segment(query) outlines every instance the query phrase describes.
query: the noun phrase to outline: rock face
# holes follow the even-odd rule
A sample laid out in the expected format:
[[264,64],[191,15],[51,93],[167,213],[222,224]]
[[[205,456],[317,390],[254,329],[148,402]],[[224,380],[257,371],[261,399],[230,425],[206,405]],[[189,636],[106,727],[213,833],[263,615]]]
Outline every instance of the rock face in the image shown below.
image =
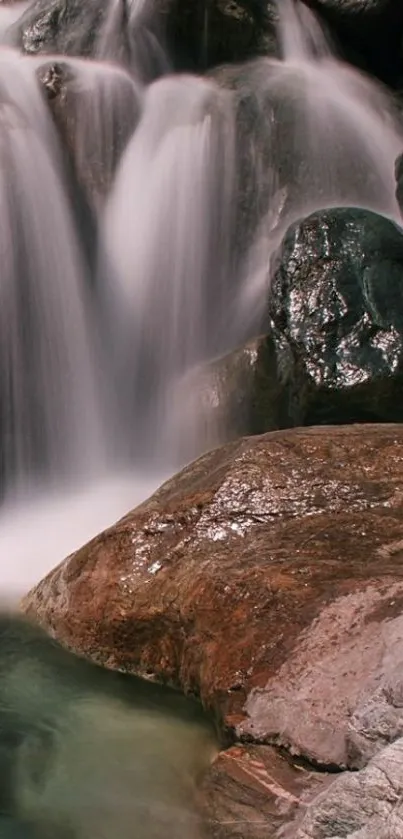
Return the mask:
[[317,798],[311,805],[301,823],[288,835],[300,839],[344,839],[399,839],[403,834],[403,740],[401,739],[382,751],[361,773],[344,773],[327,789],[320,792]]
[[[153,35],[157,35],[166,46],[175,69],[200,70],[227,61],[241,61],[275,47],[274,24],[275,18],[274,3],[265,3],[260,0],[214,0],[209,4],[189,2],[189,0],[154,0],[146,5],[145,14]],[[18,39],[27,53],[41,52],[83,56],[93,55],[97,39],[108,11],[108,4],[100,0],[88,0],[84,3],[77,0],[37,0],[33,7],[28,9],[19,27]],[[123,57],[127,60],[128,40],[131,36],[127,3],[121,1],[121,29],[119,37]]]
[[212,709],[232,736],[280,746],[324,767],[362,767],[378,747],[400,734],[401,663],[403,659],[403,584],[401,574],[403,550],[403,428],[392,425],[298,430],[242,440],[204,456],[162,487],[150,500],[65,561],[29,594],[23,606],[70,648],[104,664],[168,681],[200,696],[205,706]]
[[367,211],[355,209],[336,209],[316,213],[291,227],[283,242],[270,293],[269,310],[277,331],[283,338],[294,359],[296,379],[305,390],[304,423],[308,425],[325,422],[347,423],[357,421],[401,421],[403,417],[401,397],[403,382],[403,232],[390,221]]
[[290,824],[292,831],[294,819],[300,818],[302,809],[309,807],[311,801],[331,784],[331,778],[324,773],[319,773],[294,766],[280,755],[273,747],[257,745],[236,745],[219,754],[205,780],[203,786],[206,813],[210,820],[210,834],[218,839],[232,837],[242,839],[262,839],[269,835],[271,839],[281,835],[285,824]]
[[94,40],[105,18],[106,4],[98,1],[85,3],[78,0],[70,0],[66,3],[62,0],[38,0],[28,8],[17,27],[18,39],[19,43],[28,54],[42,53],[57,53],[71,55],[89,55],[93,54]]
[[338,43],[342,51],[351,62],[374,74],[387,83],[393,86],[399,86],[403,78],[403,55],[401,47],[403,32],[403,5],[395,0],[304,0],[311,8],[320,13],[331,29],[332,36]]

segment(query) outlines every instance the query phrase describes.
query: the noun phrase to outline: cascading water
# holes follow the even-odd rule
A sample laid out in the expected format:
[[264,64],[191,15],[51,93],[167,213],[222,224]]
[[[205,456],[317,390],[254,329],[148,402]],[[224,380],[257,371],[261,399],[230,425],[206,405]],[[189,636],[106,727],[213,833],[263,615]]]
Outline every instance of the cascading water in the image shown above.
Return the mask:
[[[15,573],[10,567],[0,580],[27,585],[80,543],[134,505],[155,482],[150,467],[168,472],[204,448],[202,425],[209,422],[196,397],[199,368],[219,354],[232,349],[259,331],[269,279],[271,254],[290,221],[315,209],[333,205],[359,205],[396,217],[394,161],[402,146],[402,133],[386,93],[370,80],[338,61],[313,14],[304,5],[288,0],[279,3],[283,59],[262,58],[239,68],[217,70],[207,79],[172,74],[155,25],[153,0],[110,0],[91,60],[57,56],[23,58],[13,51],[0,52],[0,176],[2,257],[0,323],[0,433],[8,496],[11,486],[24,490],[42,481],[42,494],[36,505],[7,507],[0,514],[0,556],[17,556]],[[66,190],[66,170],[85,196],[95,232],[85,237],[92,259],[84,259],[74,186]],[[52,488],[70,479],[71,495],[48,498]],[[41,94],[37,76],[48,72],[49,104]],[[33,565],[30,573],[25,528],[31,543],[33,528],[38,528],[38,541],[29,552]],[[44,556],[42,535],[53,521],[49,550]],[[6,21],[0,8],[1,42],[9,40]],[[91,484],[90,476],[103,469],[106,483]],[[64,91],[59,102],[52,83]],[[133,474],[129,480],[118,477],[123,470]],[[146,485],[138,463],[147,467]]]
[[[124,155],[106,213],[105,238],[109,263],[116,271],[112,273],[113,291],[121,297],[121,335],[128,340],[121,357],[129,359],[133,391],[126,390],[126,396],[133,401],[122,412],[123,416],[136,415],[136,437],[133,442],[150,458],[154,452],[160,459],[175,442],[165,425],[170,423],[174,382],[193,365],[225,347],[223,315],[230,302],[233,282],[230,257],[230,243],[234,173],[233,128],[230,96],[210,82],[189,77],[170,77],[152,84],[146,96],[143,117]],[[127,383],[129,371],[123,367],[121,378]]]
[[33,60],[45,84],[53,87],[58,86],[63,89],[62,103],[59,107],[57,97],[53,109],[56,123],[69,150],[76,175],[86,194],[89,202],[97,213],[101,208],[111,186],[119,159],[138,122],[142,104],[142,88],[122,67],[105,62],[69,58],[68,62],[60,60],[59,56],[49,56],[44,67],[42,58]]
[[12,29],[13,26],[28,8],[30,4],[29,2],[21,2],[21,0],[16,1],[10,5],[2,5],[0,17],[0,44],[10,44],[13,42]]
[[111,0],[107,11],[106,18],[98,39],[96,49],[96,55],[100,58],[119,62],[128,67],[138,79],[147,82],[170,71],[170,64],[157,35],[153,30],[153,0]]
[[35,479],[50,480],[76,479],[102,467],[103,431],[97,391],[98,385],[95,369],[93,325],[85,281],[85,271],[63,182],[61,162],[55,131],[39,89],[33,65],[13,51],[3,50],[0,54],[0,181],[1,210],[0,245],[2,257],[0,289],[0,390],[2,395],[0,411],[1,445],[1,482],[14,483],[21,492]]
[[291,222],[317,209],[334,206],[356,206],[370,209],[395,219],[400,219],[395,196],[394,162],[402,147],[402,130],[387,92],[359,72],[337,60],[313,13],[304,5],[293,0],[283,0],[278,4],[283,60],[262,59],[251,64],[242,81],[239,109],[243,108],[246,99],[257,115],[253,142],[257,161],[254,166],[259,175],[259,182],[252,178],[256,206],[260,208],[258,233],[245,261],[239,311],[243,319],[245,310],[250,311],[250,322],[259,317],[268,279],[268,259]]

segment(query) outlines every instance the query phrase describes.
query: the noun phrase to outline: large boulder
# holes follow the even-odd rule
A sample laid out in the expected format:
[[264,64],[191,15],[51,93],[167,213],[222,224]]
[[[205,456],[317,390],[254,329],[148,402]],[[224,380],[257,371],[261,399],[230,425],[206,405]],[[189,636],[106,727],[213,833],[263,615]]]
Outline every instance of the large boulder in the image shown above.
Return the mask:
[[316,772],[310,767],[294,764],[271,746],[250,744],[238,744],[220,753],[204,779],[203,788],[204,805],[210,828],[210,835],[216,839],[258,839],[284,837],[284,830],[288,830],[287,839],[295,839],[295,820],[301,820],[301,816],[309,806],[311,801],[330,785],[333,777],[323,772]]
[[403,583],[401,574],[403,549],[403,427],[371,425],[278,432],[233,443],[202,457],[162,487],[152,498],[62,563],[26,597],[23,607],[68,647],[105,665],[169,682],[199,696],[232,737],[275,745],[323,767],[362,767],[380,747],[402,733],[399,715],[400,665],[403,659]]
[[279,252],[269,297],[269,312],[277,331],[283,338],[294,359],[297,379],[305,386],[304,424],[341,423],[360,421],[401,421],[403,417],[402,389],[403,385],[403,231],[392,222],[368,211],[357,209],[333,209],[316,213],[290,227]]
[[99,0],[92,2],[81,2],[77,0],[36,0],[25,12],[16,27],[16,41],[28,54],[47,53],[54,53],[89,56],[93,54],[96,37],[105,19],[107,4]]

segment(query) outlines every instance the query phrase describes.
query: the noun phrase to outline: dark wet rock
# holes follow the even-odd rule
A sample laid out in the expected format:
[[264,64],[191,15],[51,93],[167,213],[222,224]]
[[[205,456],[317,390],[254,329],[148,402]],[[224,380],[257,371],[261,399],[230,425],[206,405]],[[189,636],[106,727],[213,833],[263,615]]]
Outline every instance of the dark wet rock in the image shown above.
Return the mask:
[[[88,0],[84,3],[77,0],[38,0],[32,4],[14,27],[14,37],[16,44],[29,54],[57,54],[71,56],[110,59],[131,70],[145,81],[153,80],[167,70],[169,65],[164,55],[163,43],[167,9],[163,0],[146,4],[142,13],[135,18],[131,17],[125,0],[113,6],[101,0]],[[110,8],[113,12],[113,17],[109,16]]]
[[403,4],[394,0],[303,0],[307,5],[317,12],[328,26],[332,37],[340,51],[348,60],[384,81],[389,85],[397,87],[403,78],[403,53],[401,48],[403,37]]
[[[149,500],[62,563],[26,597],[23,607],[67,646],[107,666],[154,677],[198,695],[233,738],[271,744],[325,769],[362,766],[373,749],[368,749],[368,708],[379,704],[379,714],[372,712],[370,739],[383,745],[400,733],[393,708],[399,708],[401,685],[398,664],[403,658],[403,425],[369,425],[295,430],[246,439],[207,454],[169,481]],[[385,711],[385,691],[391,713],[391,729]]]
[[[151,33],[150,47],[156,38],[166,45],[175,69],[193,69],[198,70],[227,61],[241,61],[258,53],[266,53],[275,47],[274,22],[276,17],[273,5],[256,0],[215,0],[207,3],[195,3],[188,0],[156,0],[145,13],[147,30]],[[83,2],[79,0],[39,0],[26,12],[18,29],[18,39],[27,53],[45,52],[81,56],[90,56],[94,54],[97,37],[100,33],[109,5],[99,0]],[[122,0],[121,33],[118,44],[118,57],[125,63],[130,63],[130,40],[132,36],[126,4]],[[159,74],[161,68],[156,68],[156,74],[151,69],[151,76]]]
[[287,352],[291,351],[300,376],[305,382],[305,414],[302,424],[343,423],[359,421],[403,421],[402,389],[403,385],[403,234],[400,228],[388,220],[367,211],[356,209],[336,209],[316,213],[292,226],[285,237],[280,253],[270,292],[269,311],[277,330],[287,342]]
[[57,53],[71,55],[88,56],[93,53],[94,41],[105,18],[107,4],[99,0],[92,2],[85,2],[79,0],[37,0],[26,11],[18,25],[19,41],[25,52],[30,54],[43,53]]
[[[242,259],[254,240],[259,223],[265,218],[265,228],[274,227],[289,197],[289,185],[298,180],[300,157],[293,144],[293,154],[284,137],[292,138],[298,119],[298,113],[293,114],[293,104],[288,101],[288,91],[283,88],[279,91],[278,86],[271,86],[270,82],[284,65],[263,58],[239,66],[225,65],[210,71],[210,75],[218,85],[231,92],[235,118],[235,132],[237,171],[236,185],[237,195],[236,202],[237,212],[233,247],[238,259]],[[278,143],[280,127],[283,136]],[[274,148],[278,155],[273,155]]]
[[195,3],[188,0],[177,0],[173,11],[168,20],[168,37],[174,62],[177,69],[188,69],[201,70],[213,67],[229,62],[241,62],[259,55],[274,55],[278,53],[278,43],[275,30],[277,18],[276,4],[271,0],[217,0]]
[[211,819],[211,833],[214,839],[261,839],[269,835],[271,839],[366,839],[400,839],[403,834],[403,740],[400,739],[379,753],[363,771],[338,774],[319,773],[291,761],[271,747],[239,745],[219,754],[204,782],[205,808]]

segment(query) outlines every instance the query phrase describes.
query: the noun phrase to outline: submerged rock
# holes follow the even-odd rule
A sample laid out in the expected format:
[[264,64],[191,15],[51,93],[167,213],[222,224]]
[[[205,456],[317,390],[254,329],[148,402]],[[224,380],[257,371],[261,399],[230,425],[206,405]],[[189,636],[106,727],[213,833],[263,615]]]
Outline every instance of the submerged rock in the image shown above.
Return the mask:
[[290,228],[282,244],[270,291],[269,310],[277,331],[284,337],[299,374],[306,383],[304,424],[345,423],[360,421],[403,421],[402,389],[403,385],[403,232],[398,226],[386,219],[368,211],[357,209],[333,209],[315,213]]
[[[323,767],[354,767],[363,765],[375,750],[399,734],[394,708],[399,706],[399,664],[403,659],[403,584],[401,574],[403,534],[403,427],[371,425],[278,432],[233,443],[202,457],[162,487],[152,498],[65,561],[28,595],[23,606],[68,647],[110,667],[155,677],[200,696],[205,706],[212,709],[232,736],[279,746]],[[370,726],[364,709],[378,705]]]

